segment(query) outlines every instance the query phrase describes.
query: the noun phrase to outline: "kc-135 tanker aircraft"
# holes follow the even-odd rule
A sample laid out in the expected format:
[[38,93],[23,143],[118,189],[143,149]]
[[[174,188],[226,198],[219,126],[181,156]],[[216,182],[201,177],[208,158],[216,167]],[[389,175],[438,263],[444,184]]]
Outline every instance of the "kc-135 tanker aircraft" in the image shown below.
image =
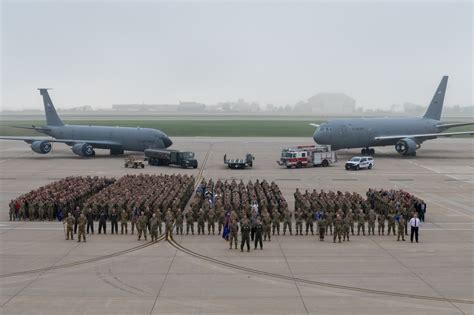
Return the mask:
[[130,151],[143,151],[149,148],[166,148],[172,145],[172,142],[166,134],[160,130],[147,128],[133,127],[117,127],[85,125],[65,125],[58,116],[47,89],[41,88],[39,90],[43,98],[44,107],[47,125],[39,127],[35,126],[27,127],[16,127],[18,128],[31,129],[50,136],[53,138],[21,137],[8,137],[2,136],[0,139],[9,140],[21,140],[31,144],[31,149],[35,152],[41,154],[46,154],[51,151],[53,142],[62,143],[69,145],[74,153],[80,156],[87,157],[91,157],[95,155],[95,148],[102,149],[109,149],[111,155],[116,155],[123,154],[125,150]]
[[391,117],[379,118],[359,118],[330,120],[320,125],[314,124],[310,124],[318,128],[313,135],[314,141],[319,144],[331,145],[333,150],[356,148],[362,148],[361,154],[373,154],[376,152],[370,147],[394,145],[397,152],[404,156],[415,156],[417,150],[424,141],[437,138],[442,136],[447,137],[457,135],[473,135],[474,131],[458,132],[442,132],[449,128],[470,125],[474,124],[474,122],[456,123],[442,123],[440,120],[448,78],[448,76],[444,76],[441,81],[434,95],[432,100],[423,117],[405,117],[395,118]]

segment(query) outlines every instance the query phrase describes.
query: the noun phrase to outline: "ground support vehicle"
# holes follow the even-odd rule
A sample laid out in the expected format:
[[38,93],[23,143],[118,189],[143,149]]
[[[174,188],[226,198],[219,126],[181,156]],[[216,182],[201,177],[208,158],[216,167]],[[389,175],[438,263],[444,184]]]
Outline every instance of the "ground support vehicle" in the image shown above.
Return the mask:
[[280,160],[276,162],[281,166],[285,166],[288,168],[298,168],[314,166],[319,166],[326,167],[333,163],[337,162],[337,156],[335,152],[331,150],[331,146],[327,145],[304,145],[300,146],[287,148],[282,149]]
[[243,169],[249,167],[253,167],[253,162],[256,158],[252,155],[253,154],[247,153],[244,159],[227,159],[227,154],[224,155],[224,164],[227,164],[228,167],[232,169]]
[[144,162],[141,160],[139,160],[132,156],[130,156],[125,159],[125,165],[124,163],[125,168],[144,168]]
[[194,158],[195,156],[194,152],[174,150],[164,149],[146,149],[144,152],[149,165],[158,166],[162,166],[175,165],[179,166],[183,168],[198,168],[198,161]]

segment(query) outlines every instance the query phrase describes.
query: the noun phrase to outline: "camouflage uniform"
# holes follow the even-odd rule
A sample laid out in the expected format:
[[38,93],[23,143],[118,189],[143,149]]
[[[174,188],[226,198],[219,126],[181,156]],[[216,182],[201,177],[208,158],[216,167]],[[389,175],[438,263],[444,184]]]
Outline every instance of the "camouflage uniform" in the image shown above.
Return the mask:
[[215,213],[213,209],[210,209],[208,213],[208,235],[210,235],[212,229],[212,234],[215,235],[215,224],[216,218]]
[[302,230],[303,214],[300,209],[295,212],[296,234],[297,235],[302,235]]
[[368,215],[368,235],[375,235],[375,227],[376,215],[373,210],[371,210]]
[[356,235],[360,235],[360,232],[361,228],[364,236],[365,234],[365,216],[361,209],[361,211],[358,214],[358,219],[357,217],[358,223],[358,227],[357,225],[358,234]]
[[82,215],[81,215],[78,220],[78,242],[81,242],[81,235],[84,241],[85,243],[86,241],[85,229],[86,227],[86,218]]
[[327,223],[325,218],[320,218],[319,222],[318,220],[318,225],[319,239],[320,241],[324,241],[325,232]]
[[198,235],[202,234],[201,233],[201,231],[203,235],[205,234],[204,231],[205,220],[205,216],[203,210],[201,209],[198,214]]
[[71,240],[73,240],[73,227],[75,223],[75,218],[71,215],[69,215],[65,220],[64,224],[66,224],[66,229],[67,233],[66,240],[69,240],[69,235],[71,236]]
[[397,241],[400,241],[400,236],[402,239],[402,241],[405,241],[405,237],[404,239],[405,234],[404,233],[406,221],[402,214],[400,215],[398,223],[398,232]]
[[334,222],[334,231],[333,240],[334,244],[336,242],[336,238],[338,238],[340,244],[341,242],[342,230],[343,226],[343,222],[341,218],[337,216]]
[[123,234],[125,229],[125,233],[128,234],[128,215],[126,211],[124,209],[121,214],[121,234]]
[[193,236],[194,234],[194,216],[193,212],[189,209],[186,213],[186,229],[187,233],[186,233],[188,236],[190,229],[192,233]]
[[138,239],[139,240],[141,240],[142,232],[146,241],[147,239],[147,219],[143,212],[142,213],[138,219],[137,221]]
[[154,214],[150,220],[150,229],[151,241],[155,241],[157,240],[158,232],[158,220],[156,214]]
[[287,209],[284,213],[284,219],[283,232],[283,236],[284,234],[285,236],[287,227],[288,227],[289,233],[291,236],[292,234],[291,216],[291,212]]
[[274,210],[272,220],[272,235],[275,235],[275,230],[279,236],[280,234],[280,219],[278,211]]
[[229,228],[230,244],[230,249],[232,249],[232,244],[234,241],[235,249],[237,249],[238,237],[238,226],[236,222],[231,220],[229,224]]
[[176,214],[176,234],[179,235],[179,234],[183,235],[183,228],[184,216],[181,210],[182,209],[178,209],[177,213]]
[[377,216],[378,225],[378,235],[382,234],[383,235],[384,235],[385,223],[385,217],[383,213],[382,213]]
[[349,237],[351,225],[350,218],[346,216],[343,221],[343,241],[349,241]]
[[314,235],[313,226],[313,216],[312,212],[308,209],[306,212],[305,218],[306,226],[306,235],[308,235],[308,231],[310,230],[311,231],[311,235]]

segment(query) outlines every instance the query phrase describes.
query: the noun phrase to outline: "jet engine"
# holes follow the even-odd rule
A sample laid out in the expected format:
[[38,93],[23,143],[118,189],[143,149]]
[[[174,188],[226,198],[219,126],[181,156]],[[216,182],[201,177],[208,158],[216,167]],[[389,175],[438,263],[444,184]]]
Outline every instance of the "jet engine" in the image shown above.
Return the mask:
[[412,139],[410,138],[405,138],[400,140],[395,144],[395,148],[398,153],[404,156],[415,155],[416,155],[416,150],[420,147],[418,143]]
[[95,152],[93,148],[90,144],[84,143],[78,143],[72,146],[72,151],[76,154],[80,156],[87,157],[91,157],[95,155]]
[[33,151],[40,154],[46,154],[50,152],[52,148],[52,146],[50,142],[46,141],[34,141],[33,143],[32,141],[31,147],[32,151]]

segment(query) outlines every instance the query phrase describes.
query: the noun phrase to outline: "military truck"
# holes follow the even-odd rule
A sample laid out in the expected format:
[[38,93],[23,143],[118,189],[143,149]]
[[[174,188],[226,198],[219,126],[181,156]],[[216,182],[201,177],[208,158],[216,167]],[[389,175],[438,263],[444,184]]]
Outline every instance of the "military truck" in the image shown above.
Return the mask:
[[144,164],[143,161],[137,159],[133,156],[128,156],[125,160],[125,165],[124,163],[125,168],[144,168]]
[[198,161],[194,158],[195,156],[194,152],[164,149],[145,149],[144,153],[149,165],[158,166],[163,166],[174,165],[179,166],[183,168],[190,168],[188,167],[197,168],[198,166]]

